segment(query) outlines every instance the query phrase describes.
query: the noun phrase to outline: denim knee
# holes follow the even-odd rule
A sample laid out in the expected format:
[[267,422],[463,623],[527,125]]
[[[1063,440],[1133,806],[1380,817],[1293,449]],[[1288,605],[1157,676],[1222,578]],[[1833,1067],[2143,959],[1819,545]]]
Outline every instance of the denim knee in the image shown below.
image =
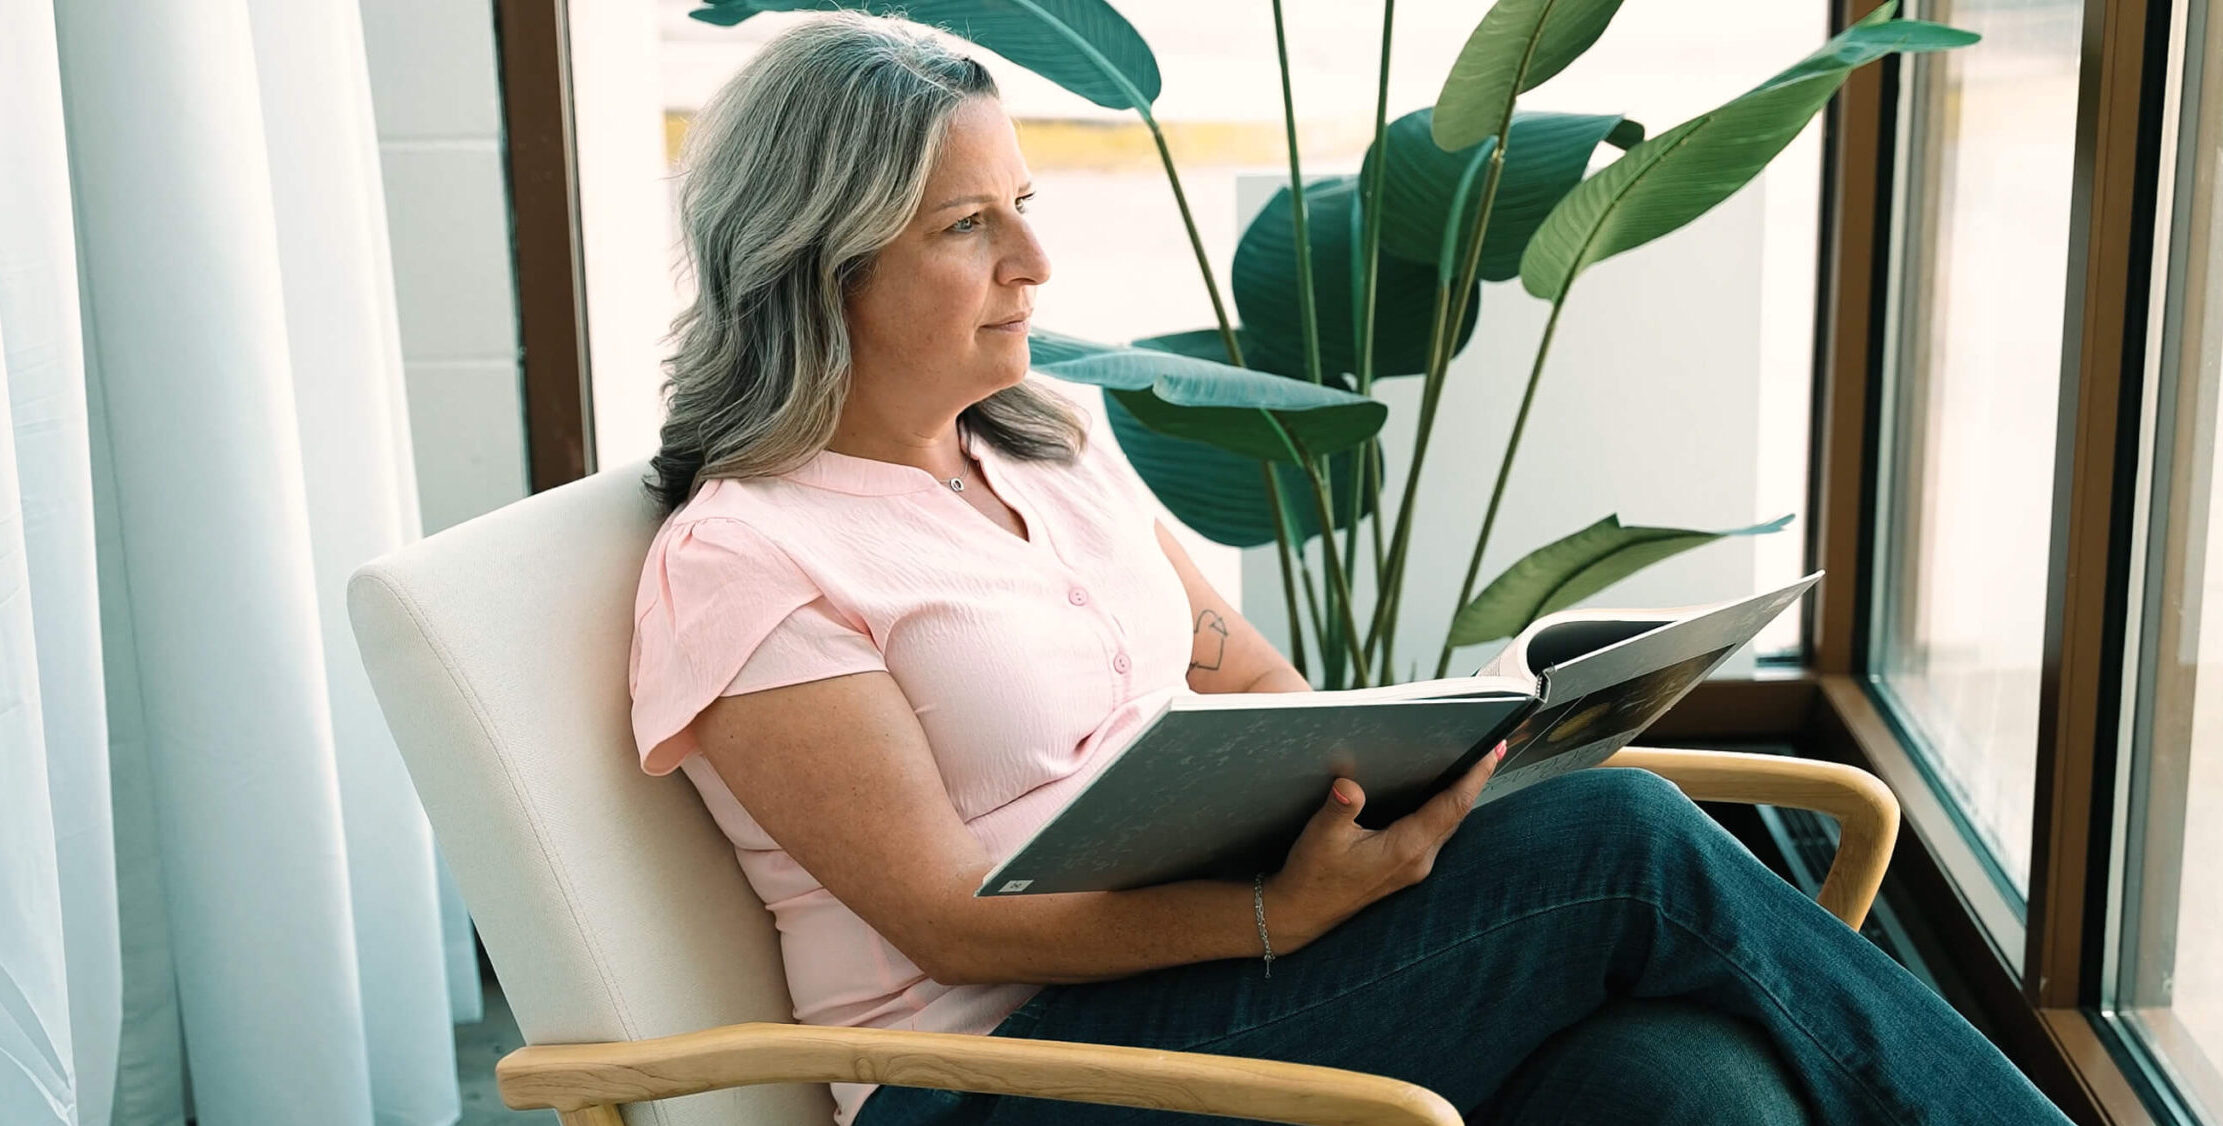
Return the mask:
[[1722,830],[1673,783],[1652,772],[1636,768],[1592,768],[1558,779],[1573,784],[1563,796],[1579,810],[1596,856],[1640,860],[1655,873],[1684,862],[1700,863],[1693,842],[1720,834]]
[[1507,797],[1502,802],[1478,806],[1474,816],[1540,817],[1548,821],[1578,820],[1606,831],[1637,831],[1648,834],[1675,835],[1707,819],[1675,784],[1650,771],[1637,768],[1601,767],[1581,770],[1542,782]]
[[1585,791],[1584,802],[1598,812],[1650,823],[1684,819],[1694,807],[1675,784],[1652,771],[1630,767],[1600,767],[1575,772],[1556,780]]
[[1481,1121],[1496,1126],[1597,1126],[1687,1124],[1710,1126],[1793,1126],[1810,1121],[1802,1085],[1766,1033],[1755,1025],[1689,1002],[1670,999],[1616,999],[1590,1017],[1560,1032],[1530,1055],[1493,1097]]
[[1646,872],[1652,880],[1668,875],[1667,869],[1694,858],[1691,841],[1720,830],[1672,783],[1648,770],[1615,767],[1585,769],[1542,782],[1495,802],[1478,806],[1440,852],[1433,870],[1491,871],[1511,857],[1532,858],[1546,870],[1589,883],[1608,869],[1630,878]]

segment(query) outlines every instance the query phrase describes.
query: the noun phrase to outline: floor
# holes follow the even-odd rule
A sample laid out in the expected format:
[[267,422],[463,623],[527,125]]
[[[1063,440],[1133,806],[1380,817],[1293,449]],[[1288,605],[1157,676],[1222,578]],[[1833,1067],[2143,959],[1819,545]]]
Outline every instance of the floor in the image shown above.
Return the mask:
[[494,1066],[501,1057],[524,1043],[516,1022],[492,974],[481,969],[484,988],[484,1020],[476,1024],[456,1026],[457,1058],[461,1090],[461,1114],[457,1126],[557,1126],[557,1115],[550,1110],[514,1111],[501,1104],[494,1077]]

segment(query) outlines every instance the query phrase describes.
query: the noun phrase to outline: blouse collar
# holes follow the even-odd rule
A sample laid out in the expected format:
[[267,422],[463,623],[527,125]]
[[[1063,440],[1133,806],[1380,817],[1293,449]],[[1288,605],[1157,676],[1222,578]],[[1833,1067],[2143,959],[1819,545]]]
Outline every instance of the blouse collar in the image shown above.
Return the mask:
[[[854,495],[875,496],[899,495],[946,487],[945,483],[918,467],[843,454],[829,449],[821,449],[812,459],[783,476],[798,483]],[[962,450],[971,457],[985,462],[994,456],[992,446],[977,436],[970,427],[959,423],[958,428]]]

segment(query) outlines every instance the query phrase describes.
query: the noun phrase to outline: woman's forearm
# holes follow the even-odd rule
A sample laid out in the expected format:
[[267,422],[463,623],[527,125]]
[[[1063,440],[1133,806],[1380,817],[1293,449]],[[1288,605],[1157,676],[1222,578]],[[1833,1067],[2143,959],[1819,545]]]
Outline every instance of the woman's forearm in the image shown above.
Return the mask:
[[1242,690],[1246,692],[1262,693],[1285,692],[1303,692],[1312,690],[1310,683],[1289,664],[1284,663],[1276,667],[1269,667]]
[[[1019,982],[1051,984],[1106,980],[1168,967],[1218,959],[1259,957],[1265,952],[1259,938],[1252,884],[1212,880],[1192,880],[1127,891],[977,898],[965,905],[969,916],[951,931],[952,949],[931,972],[944,984]],[[1290,952],[1314,938],[1292,907],[1280,903],[1270,887],[1264,898],[1269,934],[1277,954]]]

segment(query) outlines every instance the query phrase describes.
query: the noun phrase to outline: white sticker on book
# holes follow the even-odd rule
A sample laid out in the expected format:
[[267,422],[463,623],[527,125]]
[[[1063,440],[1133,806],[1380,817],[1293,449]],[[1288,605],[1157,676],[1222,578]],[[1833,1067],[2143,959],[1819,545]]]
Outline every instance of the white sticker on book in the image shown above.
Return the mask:
[[1028,879],[1007,880],[999,889],[998,894],[1022,892],[1034,881]]

